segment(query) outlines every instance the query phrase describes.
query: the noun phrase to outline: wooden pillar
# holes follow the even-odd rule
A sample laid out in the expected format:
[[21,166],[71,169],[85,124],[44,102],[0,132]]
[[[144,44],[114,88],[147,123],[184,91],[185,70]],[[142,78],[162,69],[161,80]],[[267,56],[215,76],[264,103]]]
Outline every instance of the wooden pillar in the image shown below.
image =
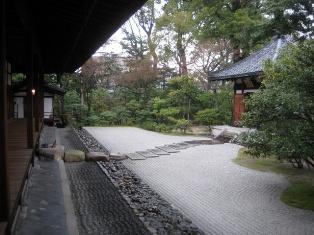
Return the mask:
[[241,117],[245,110],[244,99],[244,94],[236,94],[235,92],[234,99],[233,116],[233,125],[236,126],[238,125],[241,119]]
[[35,131],[37,132],[39,131],[40,119],[40,97],[39,74],[39,64],[38,57],[39,56],[35,55],[34,60],[34,80],[33,78],[34,84],[35,93],[34,100],[34,107],[35,125]]
[[34,71],[33,61],[34,59],[33,54],[33,50],[32,39],[31,34],[27,33],[26,34],[25,46],[26,52],[26,62],[25,60],[26,66],[26,84],[27,82],[26,89],[26,108],[27,128],[27,144],[28,148],[33,148],[34,140],[34,132],[33,111],[33,98],[32,91],[33,87]]
[[39,75],[39,112],[40,120],[43,120],[44,116],[44,91],[43,87],[44,81],[44,74],[41,72]]
[[9,214],[9,194],[8,171],[8,163],[7,158],[8,154],[7,135],[7,83],[6,58],[6,25],[5,20],[6,22],[5,0],[0,0],[0,221],[4,221],[8,220]]

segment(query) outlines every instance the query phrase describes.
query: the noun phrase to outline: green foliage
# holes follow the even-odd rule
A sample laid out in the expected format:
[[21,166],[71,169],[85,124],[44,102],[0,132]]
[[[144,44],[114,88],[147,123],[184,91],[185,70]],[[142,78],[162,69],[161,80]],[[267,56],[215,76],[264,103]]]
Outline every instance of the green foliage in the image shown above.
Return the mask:
[[19,73],[15,73],[13,74],[12,75],[12,81],[13,83],[17,83],[22,82],[25,78],[23,74]]
[[191,3],[191,7],[195,15],[194,21],[195,25],[195,31],[200,38],[224,38],[230,41],[234,48],[242,48],[246,53],[250,52],[252,48],[256,47],[256,43],[261,41],[267,20],[262,13],[260,1],[258,0],[247,1],[225,0],[216,0],[210,1],[196,0]]
[[209,125],[207,126],[213,125],[219,123],[219,111],[216,109],[210,108],[212,109],[208,108],[207,109],[201,110],[197,112],[195,117],[197,122],[198,121],[200,124]]
[[314,71],[314,41],[310,40],[298,44],[289,46],[278,59],[276,62],[267,62],[265,69],[265,77],[262,89],[251,97],[246,103],[249,111],[244,115],[243,120],[245,125],[257,128],[257,131],[241,137],[243,143],[249,147],[251,153],[257,156],[266,155],[275,155],[280,159],[285,159],[301,169],[305,163],[313,168],[314,150],[314,95],[313,91],[314,87],[314,81],[313,77]]
[[109,111],[105,111],[100,114],[100,118],[101,124],[106,126],[109,125],[114,125],[116,122],[117,118],[117,114],[115,112]]
[[186,118],[186,119],[190,120],[191,118],[192,113],[191,106],[192,102],[197,100],[197,96],[199,92],[196,81],[191,77],[187,76],[179,76],[181,77],[176,77],[171,79],[169,82],[169,89],[168,87],[169,92],[168,94],[170,102],[175,106],[180,107],[181,111]]
[[[210,91],[208,92],[200,93],[197,98],[201,104],[201,108],[206,109],[214,109],[217,114],[215,119],[214,120],[213,124],[230,124],[231,122],[232,116],[233,94],[233,89],[228,85],[224,86],[222,86],[218,91],[214,92]],[[205,124],[204,121],[203,124]]]
[[191,121],[184,119],[178,119],[176,122],[175,126],[177,126],[175,127],[179,129],[184,133],[186,133],[186,131],[191,125]]
[[117,124],[121,125],[125,125],[133,123],[133,119],[131,118],[131,114],[129,110],[122,106],[117,106],[119,107],[115,107],[113,110],[116,114],[116,118]]
[[108,98],[108,94],[106,90],[102,88],[99,88],[92,91],[92,93],[91,102],[93,111],[97,113],[100,113],[108,108],[107,103],[106,105]]

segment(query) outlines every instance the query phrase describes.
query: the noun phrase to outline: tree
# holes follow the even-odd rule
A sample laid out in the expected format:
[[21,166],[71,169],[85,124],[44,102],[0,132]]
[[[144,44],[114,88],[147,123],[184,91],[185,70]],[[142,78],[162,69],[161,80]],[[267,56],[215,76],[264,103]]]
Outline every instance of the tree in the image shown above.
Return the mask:
[[197,121],[202,124],[207,125],[209,129],[210,132],[211,128],[211,125],[218,124],[219,124],[219,110],[214,108],[206,108],[206,109],[198,111],[195,116],[196,121]]
[[314,34],[314,16],[313,18],[314,10],[314,6],[313,1],[309,0],[276,0],[278,1],[266,0],[263,5],[263,12],[268,15],[270,19],[267,25],[266,30],[266,34],[271,35],[279,35],[293,34],[298,37],[302,38],[307,37],[313,38]]
[[121,75],[119,80],[117,80],[119,86],[127,88],[135,95],[137,100],[143,99],[143,103],[146,104],[150,98],[150,94],[152,90],[154,85],[158,79],[157,75],[155,71],[152,66],[152,61],[147,58],[140,60],[131,60],[129,63],[129,71],[122,74]]
[[124,35],[124,36],[121,42],[120,43],[122,47],[127,53],[129,56],[135,60],[140,60],[144,58],[144,53],[148,50],[146,41],[145,40],[141,34],[140,30],[136,24],[135,25],[136,28],[137,26],[138,32],[135,32],[134,27],[131,21],[129,19],[128,24],[128,28],[123,26],[122,31]]
[[145,33],[146,35],[147,46],[150,56],[152,56],[153,60],[153,68],[157,73],[158,57],[156,50],[158,42],[157,30],[156,29],[155,25],[156,21],[156,17],[155,0],[148,0],[144,6],[135,14],[135,17],[139,25]]
[[232,52],[232,49],[227,41],[223,39],[217,40],[207,40],[202,42],[197,42],[192,52],[191,65],[193,69],[193,75],[199,79],[205,90],[215,89],[215,87],[211,80],[210,81],[209,73],[220,69],[230,62],[230,56]]
[[194,19],[195,32],[199,38],[204,39],[212,38],[217,39],[224,39],[230,42],[233,49],[233,61],[235,62],[248,55],[251,51],[253,49],[265,40],[264,30],[267,19],[262,13],[262,1],[258,0],[214,0],[210,1],[196,0],[191,2],[190,6],[195,16]]
[[183,113],[187,120],[191,120],[191,103],[196,100],[197,95],[198,93],[198,89],[197,85],[195,81],[192,77],[186,76],[182,76],[180,77],[176,77],[170,80],[169,83],[169,89],[170,91],[168,95],[172,103],[178,106],[181,106],[181,109]]
[[185,134],[187,130],[190,126],[191,125],[191,121],[184,119],[178,119],[176,122],[176,127],[179,129]]
[[263,88],[252,96],[246,103],[249,111],[245,114],[243,123],[247,126],[257,128],[257,131],[242,137],[242,142],[249,147],[250,152],[256,156],[274,155],[281,159],[287,160],[301,169],[305,164],[314,168],[314,81],[313,77],[314,71],[314,40],[309,40],[302,43],[289,46],[281,55],[276,62],[267,62],[265,69],[265,78],[263,84]]
[[[162,16],[158,19],[157,24],[159,29],[163,29],[170,32],[175,46],[175,50],[173,54],[176,61],[179,67],[179,75],[187,75],[188,73],[186,52],[187,46],[191,43],[192,39],[191,29],[192,27],[192,13],[188,9],[188,2],[181,0],[168,0],[164,7],[164,11]],[[168,45],[171,52],[171,45]]]

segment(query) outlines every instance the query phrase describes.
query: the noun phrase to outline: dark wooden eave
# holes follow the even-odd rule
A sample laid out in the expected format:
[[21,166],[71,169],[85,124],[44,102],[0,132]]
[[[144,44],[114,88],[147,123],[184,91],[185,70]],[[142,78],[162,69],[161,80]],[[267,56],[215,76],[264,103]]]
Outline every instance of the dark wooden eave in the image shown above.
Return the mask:
[[44,73],[56,73],[73,72],[87,60],[136,10],[138,10],[147,0],[116,0],[112,1],[96,0],[65,0],[61,1],[49,0],[42,1],[36,0],[13,0],[7,2],[7,57],[12,66],[13,72],[25,72],[25,32],[29,32],[33,40],[35,49],[40,59]]

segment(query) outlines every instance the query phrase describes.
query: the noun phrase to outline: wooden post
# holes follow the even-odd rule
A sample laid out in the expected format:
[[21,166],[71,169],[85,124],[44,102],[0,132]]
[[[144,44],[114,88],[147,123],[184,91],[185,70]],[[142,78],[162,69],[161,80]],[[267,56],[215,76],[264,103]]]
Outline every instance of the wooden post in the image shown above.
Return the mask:
[[43,120],[44,116],[44,91],[43,87],[44,83],[44,75],[42,71],[39,76],[39,100],[40,98],[39,103],[39,112],[40,120]]
[[33,85],[34,72],[33,65],[33,52],[32,39],[31,34],[27,33],[26,34],[26,40],[25,44],[26,54],[26,83],[27,81],[26,90],[26,108],[27,128],[27,144],[28,148],[33,148],[34,140],[34,131],[33,126],[34,128],[33,115],[33,97],[32,93]]
[[34,102],[34,107],[35,125],[35,132],[37,132],[39,131],[40,119],[40,97],[39,74],[39,64],[38,57],[39,56],[35,55],[34,60],[34,87],[35,91]]
[[0,0],[0,221],[7,221],[9,216],[9,191],[8,174],[7,147],[8,149],[7,140],[7,82],[6,59],[6,32],[5,25],[6,17],[5,4],[5,0]]

